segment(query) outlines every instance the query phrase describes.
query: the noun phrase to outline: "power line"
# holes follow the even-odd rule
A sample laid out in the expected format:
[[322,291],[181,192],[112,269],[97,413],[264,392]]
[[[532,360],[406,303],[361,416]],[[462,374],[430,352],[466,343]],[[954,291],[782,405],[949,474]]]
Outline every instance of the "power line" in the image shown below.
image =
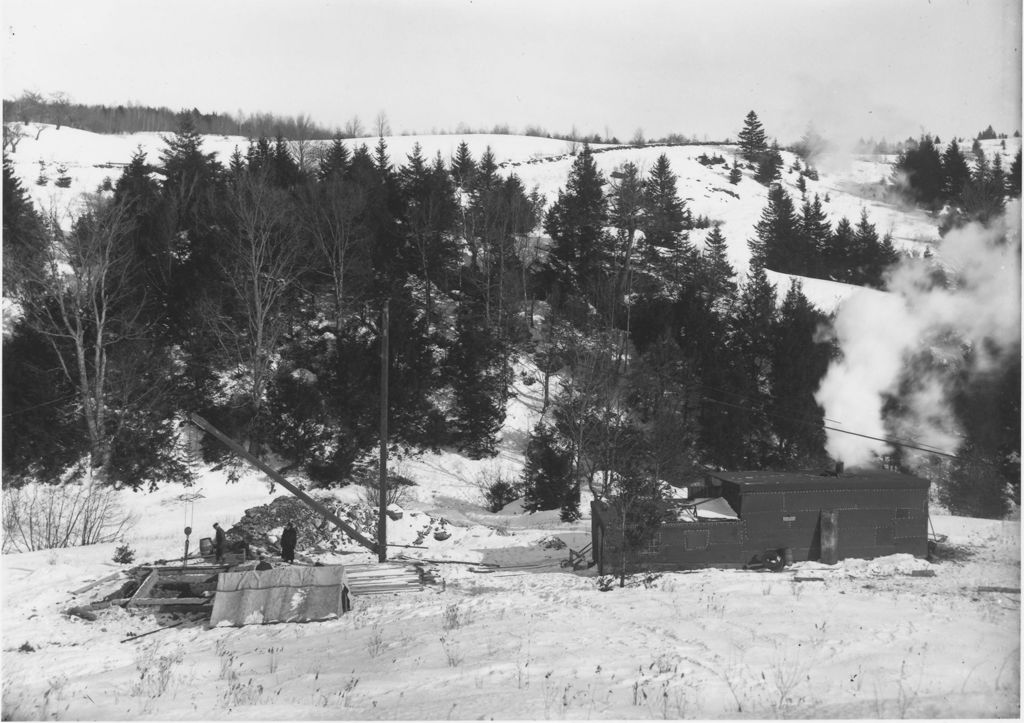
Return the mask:
[[31,406],[2,414],[2,417],[5,418],[25,413],[43,407],[68,401],[78,396],[77,393],[71,393],[67,395]]
[[[853,431],[834,427],[809,420],[800,419],[766,411],[762,409],[752,409],[720,400],[713,399],[702,395],[701,399],[714,404],[731,407],[745,411],[753,411],[760,414],[785,419],[809,426],[821,426],[827,430],[877,441],[899,447],[913,449],[927,453],[958,460],[967,460],[964,457],[932,448],[898,440],[876,437]],[[992,465],[995,464],[979,458],[970,458],[969,460]]]

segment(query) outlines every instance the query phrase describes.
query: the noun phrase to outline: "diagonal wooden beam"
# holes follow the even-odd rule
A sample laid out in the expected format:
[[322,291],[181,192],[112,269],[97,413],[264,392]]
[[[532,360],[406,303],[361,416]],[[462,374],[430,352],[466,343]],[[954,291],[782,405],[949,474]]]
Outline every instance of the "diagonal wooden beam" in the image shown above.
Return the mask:
[[234,440],[221,432],[206,420],[197,414],[192,413],[190,417],[195,424],[205,431],[211,434],[239,456],[266,474],[275,482],[290,492],[312,509],[327,519],[353,539],[374,553],[378,553],[378,546],[340,518],[325,506],[288,481],[281,475],[246,450]]

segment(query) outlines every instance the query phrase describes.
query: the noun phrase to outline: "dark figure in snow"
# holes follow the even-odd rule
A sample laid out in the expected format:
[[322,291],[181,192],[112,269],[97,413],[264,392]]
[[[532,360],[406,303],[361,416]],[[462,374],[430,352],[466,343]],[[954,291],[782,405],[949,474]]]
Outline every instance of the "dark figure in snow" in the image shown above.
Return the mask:
[[262,554],[259,557],[259,561],[255,568],[256,571],[272,570],[272,566],[270,562],[268,562]]
[[224,562],[224,556],[226,541],[226,537],[224,532],[218,523],[214,523],[213,527],[215,531],[214,544],[215,556],[216,563],[220,564]]
[[281,538],[282,560],[289,563],[294,562],[294,556],[297,539],[297,532],[292,522],[289,522],[283,532]]

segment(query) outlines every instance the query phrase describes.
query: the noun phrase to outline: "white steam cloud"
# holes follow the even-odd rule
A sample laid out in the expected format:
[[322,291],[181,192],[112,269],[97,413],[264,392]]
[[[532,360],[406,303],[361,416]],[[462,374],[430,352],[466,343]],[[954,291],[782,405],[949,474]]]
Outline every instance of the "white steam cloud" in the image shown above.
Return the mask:
[[[842,352],[824,377],[815,398],[824,409],[827,425],[870,437],[893,438],[953,454],[962,442],[949,397],[952,380],[959,374],[973,375],[997,370],[1009,354],[1018,352],[1021,335],[1020,202],[1010,203],[1003,217],[986,227],[974,223],[947,234],[935,255],[956,282],[949,288],[936,283],[926,262],[906,259],[889,272],[888,294],[865,289],[849,297],[839,310],[831,331]],[[835,431],[827,431],[827,452],[849,466],[865,465],[891,449],[886,443]],[[908,370],[912,389],[904,388],[899,409],[885,414],[885,398],[896,393]],[[910,368],[923,352],[931,359],[926,368]]]

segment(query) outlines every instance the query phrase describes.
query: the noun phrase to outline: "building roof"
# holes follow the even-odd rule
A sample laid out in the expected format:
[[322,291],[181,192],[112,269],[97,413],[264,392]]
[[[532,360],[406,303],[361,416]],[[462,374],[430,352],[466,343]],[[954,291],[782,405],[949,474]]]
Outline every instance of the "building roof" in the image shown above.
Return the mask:
[[878,469],[852,469],[837,476],[815,471],[800,472],[748,471],[708,472],[711,478],[736,485],[746,492],[767,491],[849,489],[927,489],[931,483],[927,480],[916,476]]

